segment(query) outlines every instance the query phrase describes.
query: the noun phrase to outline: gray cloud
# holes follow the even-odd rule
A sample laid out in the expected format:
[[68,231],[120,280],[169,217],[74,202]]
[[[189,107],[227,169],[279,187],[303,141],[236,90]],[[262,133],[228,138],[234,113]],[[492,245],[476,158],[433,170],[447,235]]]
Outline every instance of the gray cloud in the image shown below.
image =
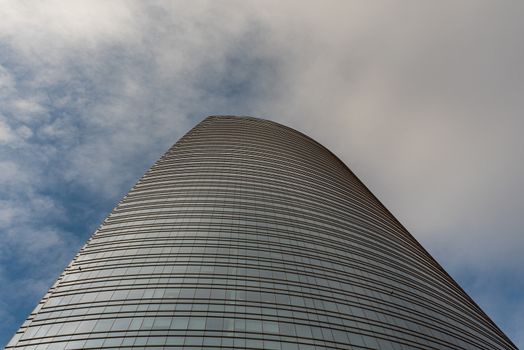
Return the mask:
[[[449,271],[469,284],[465,287],[499,323],[503,323],[518,343],[524,340],[510,324],[522,322],[516,314],[524,305],[522,298],[514,296],[505,303],[489,302],[501,292],[476,281],[496,280],[498,284],[523,278],[521,249],[524,244],[522,209],[524,205],[524,164],[519,150],[524,149],[523,130],[524,45],[520,39],[524,6],[517,3],[476,1],[424,3],[409,0],[376,2],[332,2],[307,6],[300,2],[192,2],[192,6],[179,2],[110,2],[85,1],[24,3],[15,1],[0,3],[0,102],[0,159],[9,171],[0,177],[5,193],[0,220],[12,228],[14,216],[42,200],[59,212],[64,202],[42,193],[62,183],[113,203],[167,147],[204,115],[225,113],[263,116],[290,125],[315,138],[339,155]],[[59,243],[75,233],[51,226],[38,234],[51,233],[53,247],[60,247],[63,264],[75,248]],[[21,227],[27,232],[38,232],[44,216],[37,215]]]

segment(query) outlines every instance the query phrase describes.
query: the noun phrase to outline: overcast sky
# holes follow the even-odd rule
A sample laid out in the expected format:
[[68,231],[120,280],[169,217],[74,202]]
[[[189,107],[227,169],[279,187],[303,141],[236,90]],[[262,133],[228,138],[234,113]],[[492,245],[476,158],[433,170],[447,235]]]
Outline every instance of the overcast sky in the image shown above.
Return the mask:
[[88,237],[131,186],[168,147],[205,116],[219,114],[252,115],[277,121],[303,132],[322,143],[341,158],[520,348],[524,346],[524,112],[524,2],[515,1],[324,1],[305,6],[307,2],[229,1],[154,2],[112,1],[0,1],[0,346],[5,344]]

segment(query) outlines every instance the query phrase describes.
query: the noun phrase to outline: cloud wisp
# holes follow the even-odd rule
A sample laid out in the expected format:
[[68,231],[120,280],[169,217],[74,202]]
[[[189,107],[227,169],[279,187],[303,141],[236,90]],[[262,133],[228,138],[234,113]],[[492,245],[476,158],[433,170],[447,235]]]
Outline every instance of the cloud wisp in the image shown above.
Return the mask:
[[[190,6],[179,2],[85,1],[25,3],[0,2],[0,240],[0,277],[1,291],[0,317],[3,321],[0,343],[4,343],[110,208],[156,158],[202,117],[213,114],[235,114],[265,117],[301,130],[335,151],[461,284],[517,344],[524,344],[522,312],[524,300],[517,290],[522,287],[524,261],[519,251],[523,245],[524,167],[519,152],[524,146],[520,133],[524,128],[523,110],[524,46],[521,41],[523,5],[507,2],[421,3],[407,0],[402,2],[336,2],[307,6],[297,2],[228,2],[196,1]],[[13,295],[14,288],[26,290],[22,296]]]

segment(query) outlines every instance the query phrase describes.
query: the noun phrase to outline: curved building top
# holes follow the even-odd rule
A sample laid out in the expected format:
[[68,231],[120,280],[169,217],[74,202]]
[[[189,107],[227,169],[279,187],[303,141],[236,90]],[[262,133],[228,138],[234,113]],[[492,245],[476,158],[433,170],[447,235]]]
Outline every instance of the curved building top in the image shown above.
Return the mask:
[[249,117],[211,116],[189,131],[155,163],[120,202],[67,267],[5,349],[11,350],[138,349],[271,349],[275,350],[372,349],[517,349],[512,343],[376,198],[339,159],[319,143],[292,129],[270,121]]

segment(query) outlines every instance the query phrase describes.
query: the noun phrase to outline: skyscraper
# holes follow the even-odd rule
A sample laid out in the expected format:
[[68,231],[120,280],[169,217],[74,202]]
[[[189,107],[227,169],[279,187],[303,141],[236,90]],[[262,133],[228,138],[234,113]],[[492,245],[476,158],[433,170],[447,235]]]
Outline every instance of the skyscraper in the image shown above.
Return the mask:
[[147,172],[121,201],[75,257],[13,338],[6,349],[56,350],[67,349],[263,349],[294,350],[334,349],[517,349],[514,345],[340,160],[320,144],[299,132],[273,122],[254,118],[225,116],[207,118],[184,136]]

